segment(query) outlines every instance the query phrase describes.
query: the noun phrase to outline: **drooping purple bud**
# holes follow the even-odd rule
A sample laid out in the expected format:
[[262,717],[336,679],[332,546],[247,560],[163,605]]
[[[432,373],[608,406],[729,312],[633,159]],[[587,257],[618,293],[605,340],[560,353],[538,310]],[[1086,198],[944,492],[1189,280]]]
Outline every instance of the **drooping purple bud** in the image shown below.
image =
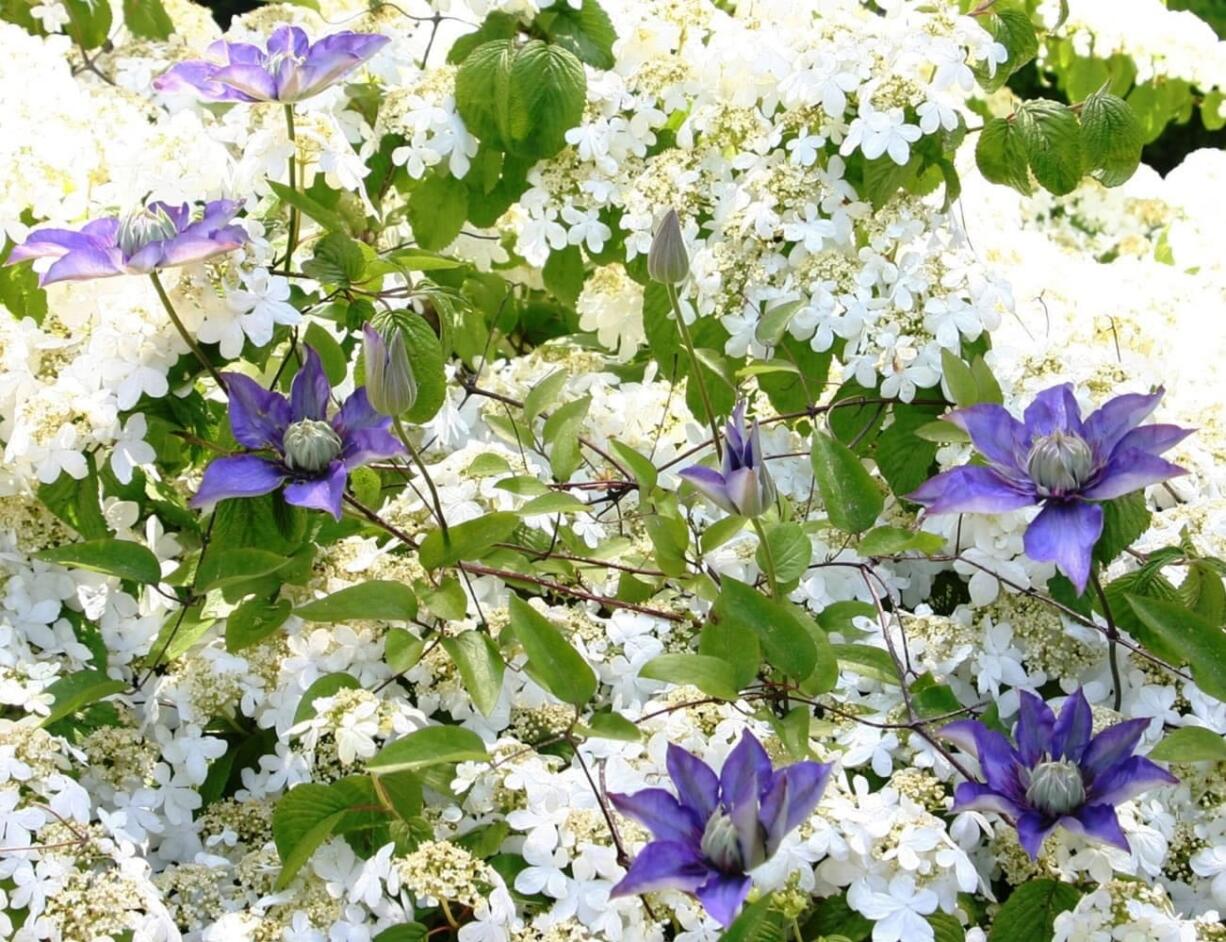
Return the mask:
[[670,209],[658,227],[652,241],[648,256],[648,273],[653,280],[665,284],[679,284],[685,280],[689,273],[689,261],[678,215],[675,210]]

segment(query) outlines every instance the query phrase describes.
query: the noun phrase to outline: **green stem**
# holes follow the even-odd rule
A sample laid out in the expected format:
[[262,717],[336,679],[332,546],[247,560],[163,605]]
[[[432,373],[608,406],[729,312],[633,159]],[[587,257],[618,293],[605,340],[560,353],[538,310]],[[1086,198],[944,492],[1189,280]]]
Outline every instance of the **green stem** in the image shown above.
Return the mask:
[[1099,599],[1107,625],[1105,633],[1109,643],[1109,664],[1113,682],[1113,709],[1118,712],[1121,708],[1123,695],[1121,676],[1118,660],[1118,643],[1119,633],[1108,598],[1101,584],[1097,571],[1092,569],[1090,579],[1093,587]]
[[717,458],[722,459],[722,443],[715,415],[699,362],[697,358],[689,328],[685,321],[675,285],[667,284],[666,288],[677,322],[680,335],[685,346],[691,363],[693,377],[697,385],[702,403],[707,415],[712,434],[712,438]]
[[164,288],[156,271],[150,271],[150,277],[159,298],[168,316],[182,338],[199,361],[210,374],[220,389],[225,391],[227,387],[223,378],[204,353],[178,316]]
[[393,417],[393,425],[399,438],[419,470],[425,482],[430,493],[435,515],[439,523],[445,545],[450,542],[449,528],[444,515],[439,495],[426,467],[417,450],[413,446],[399,417]]
[[[297,151],[295,127],[292,104],[284,104],[284,111],[286,119],[288,138],[292,149],[288,164],[288,180],[290,189],[298,194],[297,175]],[[291,204],[285,267],[287,271],[292,270],[292,258],[297,246],[299,232],[300,218],[299,209]]]
[[804,942],[798,919],[792,919],[792,928],[796,942]]
[[778,599],[780,595],[776,574],[776,566],[772,550],[766,535],[765,529],[758,518],[752,517],[751,521],[759,539],[759,545],[764,556],[766,573],[772,597]]

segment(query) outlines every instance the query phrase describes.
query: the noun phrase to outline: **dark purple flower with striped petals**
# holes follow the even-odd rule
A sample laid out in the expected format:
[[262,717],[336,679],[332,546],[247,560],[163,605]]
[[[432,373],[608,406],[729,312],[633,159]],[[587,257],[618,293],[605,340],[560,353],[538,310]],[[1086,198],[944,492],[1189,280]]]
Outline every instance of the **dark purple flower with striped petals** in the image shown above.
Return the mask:
[[725,430],[725,448],[720,472],[702,465],[693,465],[682,470],[679,476],[691,483],[697,490],[726,512],[747,517],[756,517],[765,512],[776,500],[776,488],[763,459],[758,422],[747,430],[745,424],[745,402],[741,401],[735,408]]
[[403,445],[390,432],[391,419],[373,410],[364,388],[357,389],[331,418],[327,416],[331,391],[318,354],[308,346],[305,363],[293,380],[290,398],[264,388],[249,377],[236,373],[224,373],[229,397],[229,417],[234,438],[245,447],[263,452],[238,454],[214,459],[207,467],[200,487],[190,505],[205,509],[224,499],[261,496],[284,486],[285,501],[301,507],[326,511],[339,521],[349,472],[369,462],[405,453]]
[[187,203],[175,206],[162,202],[153,202],[124,218],[108,217],[89,222],[79,230],[48,228],[33,230],[22,243],[14,247],[4,264],[8,265],[48,257],[56,259],[40,277],[40,287],[62,281],[88,280],[126,274],[148,274],[160,269],[193,263],[232,251],[248,241],[247,231],[231,222],[241,206],[239,201],[217,200],[206,203],[200,216],[196,219]]
[[641,850],[624,878],[614,888],[610,896],[634,895],[665,889],[677,889],[694,895],[712,917],[725,926],[733,922],[753,883],[747,872],[773,856],[785,836],[808,818],[819,802],[833,766],[805,760],[775,771],[760,742],[747,730],[725,761],[719,775],[694,755],[670,743],[666,763],[678,796],[659,788],[646,789],[630,795],[610,793],[609,798],[619,811],[649,829],[655,838]]
[[282,26],[274,30],[263,49],[251,44],[217,40],[206,50],[207,60],[191,60],[178,64],[153,81],[157,91],[173,93],[190,92],[208,101],[255,102],[271,101],[290,103],[310,98],[344,78],[365,63],[390,41],[386,35],[338,32],[311,44],[306,33],[298,27]]
[[1058,716],[1036,694],[1020,691],[1020,714],[1013,731],[1013,743],[978,720],[962,720],[945,725],[939,734],[978,759],[984,782],[963,782],[957,786],[953,811],[994,811],[1008,818],[1016,826],[1021,847],[1036,860],[1045,839],[1057,826],[1128,851],[1130,847],[1116,817],[1115,806],[1154,787],[1177,784],[1178,780],[1146,757],[1132,755],[1150,721],[1145,718],[1124,721],[1092,735],[1092,711],[1081,690],[1066,699]]
[[1024,551],[1034,561],[1053,562],[1080,592],[1084,591],[1091,569],[1092,551],[1103,531],[1104,513],[1101,503],[1186,473],[1184,469],[1158,457],[1190,434],[1191,430],[1160,424],[1138,427],[1157,406],[1164,392],[1121,395],[1109,401],[1083,421],[1070,383],[1041,391],[1019,421],[999,405],[978,404],[951,412],[946,418],[966,432],[988,463],[963,466],[934,476],[906,498],[926,507],[929,513],[999,513],[1042,503],[1043,508],[1024,534]]

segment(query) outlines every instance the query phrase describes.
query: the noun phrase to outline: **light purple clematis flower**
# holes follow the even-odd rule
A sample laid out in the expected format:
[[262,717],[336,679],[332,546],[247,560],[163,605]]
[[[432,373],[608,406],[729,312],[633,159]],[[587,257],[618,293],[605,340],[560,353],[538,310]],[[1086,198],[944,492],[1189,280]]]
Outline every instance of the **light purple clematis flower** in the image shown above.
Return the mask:
[[969,434],[977,450],[987,458],[988,465],[968,465],[938,474],[906,498],[925,506],[930,513],[1004,512],[1042,503],[1044,508],[1024,532],[1024,552],[1035,561],[1053,562],[1081,593],[1085,589],[1091,570],[1093,548],[1103,531],[1104,511],[1098,502],[1110,500],[1187,472],[1158,456],[1190,435],[1191,430],[1164,424],[1137,427],[1157,406],[1164,392],[1116,396],[1083,421],[1070,383],[1041,391],[1019,422],[999,405],[979,404],[951,412],[946,418]]
[[224,374],[229,395],[230,423],[235,439],[247,448],[271,451],[273,455],[239,454],[214,459],[206,468],[201,486],[190,505],[204,509],[223,499],[261,496],[285,485],[285,501],[304,508],[324,510],[340,520],[344,493],[350,471],[372,461],[405,453],[403,445],[389,433],[391,419],[376,412],[370,404],[364,387],[356,390],[330,420],[327,415],[331,389],[317,352],[307,347],[306,361],[292,383],[290,399],[265,389],[249,377],[236,373]]
[[754,518],[765,512],[775,501],[776,489],[762,456],[759,425],[756,420],[747,434],[744,420],[745,404],[742,400],[735,408],[725,430],[725,445],[721,472],[698,464],[680,471],[680,477],[688,481],[705,496],[726,512]]
[[193,263],[237,249],[249,239],[246,230],[231,222],[241,206],[239,201],[217,200],[205,204],[201,216],[195,220],[188,204],[174,206],[161,202],[154,202],[123,219],[108,217],[88,222],[79,231],[51,228],[33,230],[24,242],[14,247],[5,263],[9,265],[48,256],[57,260],[40,276],[40,287],[62,281],[87,280],[126,274],[148,274],[159,269]]
[[798,762],[776,771],[759,741],[748,730],[727,757],[719,775],[694,755],[670,743],[666,763],[678,796],[656,787],[629,795],[610,793],[609,798],[619,811],[648,828],[656,838],[641,850],[624,878],[612,889],[611,896],[625,896],[672,888],[693,894],[716,920],[726,926],[734,920],[753,883],[747,872],[773,856],[785,836],[808,818],[819,802],[833,766],[810,761]]
[[178,64],[153,81],[157,91],[174,93],[191,92],[208,101],[258,102],[269,101],[291,103],[310,98],[344,78],[376,54],[389,40],[387,36],[349,32],[334,33],[312,44],[303,30],[297,27],[281,26],[274,30],[263,49],[251,44],[216,40],[206,51],[209,60],[191,60]]
[[1016,826],[1021,847],[1036,860],[1046,837],[1058,826],[1127,851],[1130,847],[1116,817],[1115,806],[1157,786],[1177,784],[1178,780],[1146,757],[1132,755],[1150,721],[1146,718],[1129,720],[1107,728],[1092,737],[1092,712],[1081,690],[1066,699],[1058,717],[1036,694],[1020,691],[1020,714],[1013,731],[1015,744],[977,720],[960,720],[943,726],[939,734],[978,759],[985,782],[963,782],[957,786],[953,811],[994,811],[1008,817]]

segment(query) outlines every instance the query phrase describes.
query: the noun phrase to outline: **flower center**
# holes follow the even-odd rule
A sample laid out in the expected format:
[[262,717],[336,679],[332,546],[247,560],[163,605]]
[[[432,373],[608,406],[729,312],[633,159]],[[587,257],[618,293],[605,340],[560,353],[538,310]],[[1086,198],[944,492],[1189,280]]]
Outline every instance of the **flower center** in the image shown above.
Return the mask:
[[1093,471],[1094,457],[1091,447],[1078,435],[1059,431],[1036,439],[1028,455],[1028,473],[1042,496],[1059,495],[1077,491],[1088,479]]
[[725,872],[741,872],[744,868],[744,862],[736,829],[731,819],[721,808],[716,810],[708,820],[701,842],[701,848],[705,856],[719,869]]
[[1038,810],[1052,816],[1063,815],[1079,807],[1085,801],[1085,789],[1080,770],[1076,763],[1067,760],[1043,762],[1033,769],[1025,795],[1028,802]]
[[154,208],[143,208],[128,215],[120,224],[117,235],[117,244],[125,256],[131,256],[150,243],[172,238],[178,234],[178,228],[162,206]]
[[289,425],[282,438],[286,465],[289,469],[314,474],[324,470],[342,451],[342,439],[327,421],[304,419]]

